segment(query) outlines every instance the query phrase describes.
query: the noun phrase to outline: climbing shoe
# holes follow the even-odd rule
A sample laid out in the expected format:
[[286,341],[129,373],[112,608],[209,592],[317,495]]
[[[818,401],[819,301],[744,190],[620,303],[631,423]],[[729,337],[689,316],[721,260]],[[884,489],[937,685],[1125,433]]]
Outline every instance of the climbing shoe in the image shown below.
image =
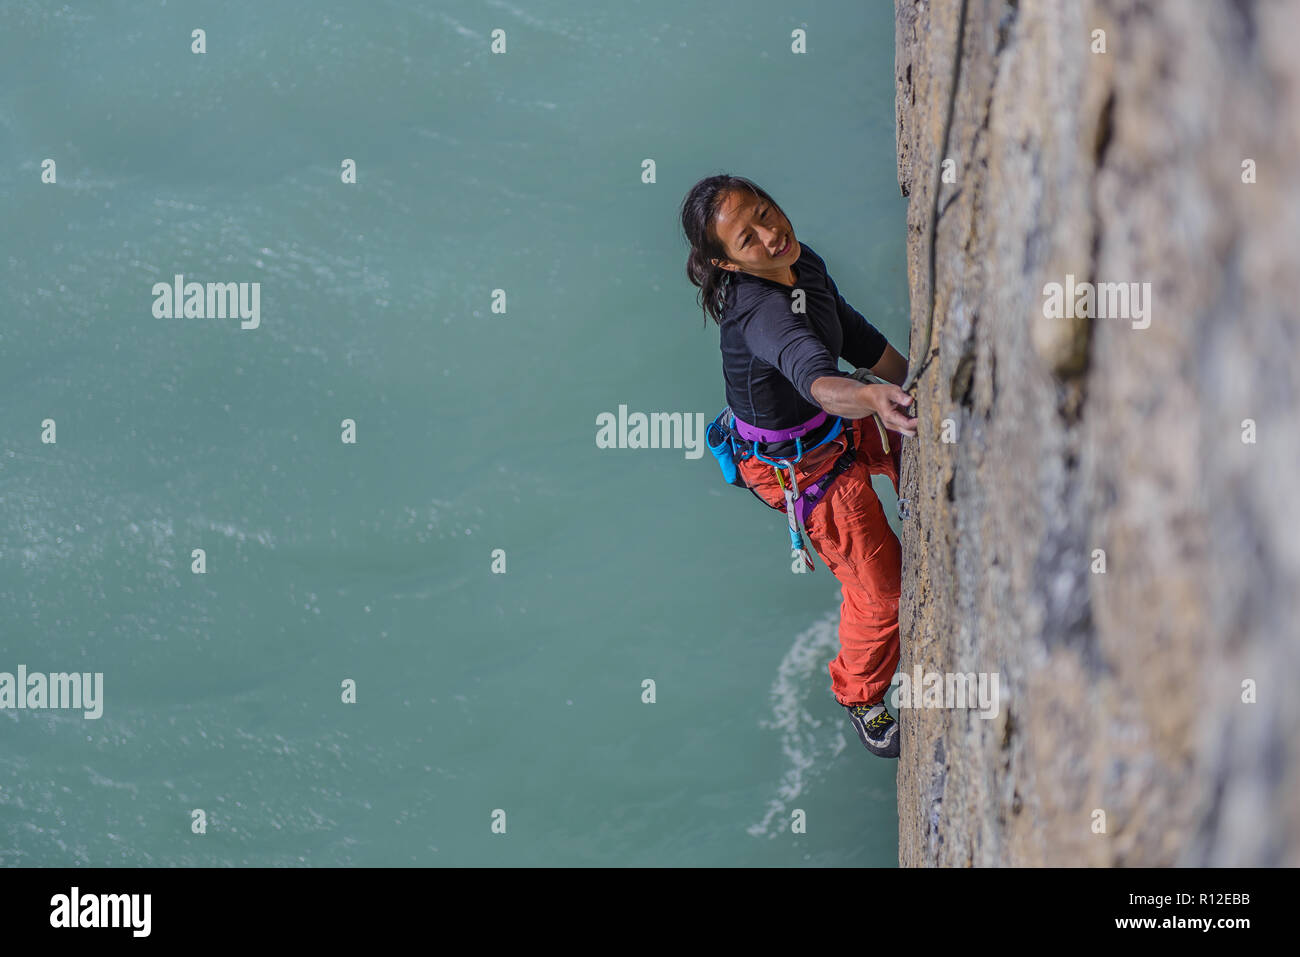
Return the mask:
[[843,705],[849,713],[851,722],[863,744],[872,754],[887,758],[898,758],[900,753],[899,730],[898,724],[885,708],[883,703],[873,705]]

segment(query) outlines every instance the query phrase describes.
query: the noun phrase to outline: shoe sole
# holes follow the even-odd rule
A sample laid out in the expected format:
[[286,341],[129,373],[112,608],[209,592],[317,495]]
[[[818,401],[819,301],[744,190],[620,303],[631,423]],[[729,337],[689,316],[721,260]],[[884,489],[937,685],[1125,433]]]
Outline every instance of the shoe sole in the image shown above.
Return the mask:
[[857,722],[850,717],[850,721],[866,749],[873,755],[884,758],[898,758],[900,753],[900,742],[897,723],[895,723],[891,742],[887,745],[882,745],[872,742]]

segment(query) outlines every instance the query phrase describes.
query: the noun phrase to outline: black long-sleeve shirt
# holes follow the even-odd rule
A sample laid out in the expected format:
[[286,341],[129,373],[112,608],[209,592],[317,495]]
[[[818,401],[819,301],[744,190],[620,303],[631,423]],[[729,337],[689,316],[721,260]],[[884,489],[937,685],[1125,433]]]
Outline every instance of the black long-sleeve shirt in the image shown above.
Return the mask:
[[[806,421],[822,410],[811,394],[811,383],[822,376],[850,376],[838,368],[837,359],[841,356],[859,368],[875,366],[888,346],[885,336],[842,298],[818,253],[801,240],[801,253],[794,266],[797,281],[793,287],[744,272],[733,272],[720,323],[720,338],[727,403],[739,419],[761,428],[787,429]],[[794,442],[766,445],[763,452],[777,457],[794,454]],[[828,433],[833,416],[803,440],[806,448]],[[804,315],[793,311],[795,290],[805,291]]]

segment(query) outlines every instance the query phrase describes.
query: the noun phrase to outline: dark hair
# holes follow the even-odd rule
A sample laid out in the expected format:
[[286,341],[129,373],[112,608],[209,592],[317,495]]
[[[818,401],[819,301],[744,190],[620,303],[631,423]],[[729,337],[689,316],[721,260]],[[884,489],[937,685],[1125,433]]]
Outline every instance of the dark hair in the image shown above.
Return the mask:
[[745,188],[775,206],[784,215],[783,211],[767,192],[747,178],[726,174],[718,174],[700,180],[689,191],[681,205],[681,223],[684,234],[691,247],[686,263],[686,274],[691,283],[701,289],[696,299],[706,314],[719,324],[732,276],[731,272],[711,263],[711,258],[726,259],[728,254],[715,233],[716,219],[723,200],[729,191]]

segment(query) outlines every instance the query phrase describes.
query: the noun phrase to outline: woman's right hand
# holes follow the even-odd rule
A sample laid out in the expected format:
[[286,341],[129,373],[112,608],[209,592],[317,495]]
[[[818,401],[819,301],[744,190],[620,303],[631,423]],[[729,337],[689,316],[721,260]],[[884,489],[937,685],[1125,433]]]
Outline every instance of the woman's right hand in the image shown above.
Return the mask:
[[880,384],[863,384],[862,388],[871,392],[867,400],[872,406],[871,411],[879,415],[886,428],[909,437],[916,437],[916,420],[908,415],[905,411],[914,401],[913,397],[895,385],[887,383]]
[[810,387],[812,396],[827,413],[853,420],[878,413],[886,428],[909,437],[916,437],[916,420],[902,411],[910,406],[913,398],[896,385],[885,383],[864,383],[851,378],[838,376],[824,376],[815,380]]

